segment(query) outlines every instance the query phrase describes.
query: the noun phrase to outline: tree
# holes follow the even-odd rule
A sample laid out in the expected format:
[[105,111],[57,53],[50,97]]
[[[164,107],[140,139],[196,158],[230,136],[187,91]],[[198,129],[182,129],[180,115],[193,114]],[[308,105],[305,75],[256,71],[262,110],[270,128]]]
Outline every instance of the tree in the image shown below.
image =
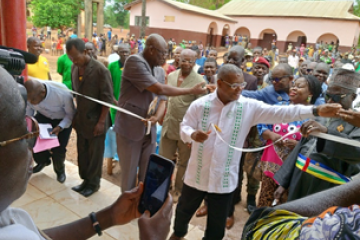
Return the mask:
[[189,4],[201,7],[212,10],[215,10],[219,8],[230,1],[231,0],[175,0],[177,1],[187,3],[191,3]]
[[33,22],[35,26],[42,27],[49,26],[52,28],[62,28],[71,26],[75,26],[77,22],[77,17],[80,12],[81,6],[83,4],[81,0],[59,0],[55,1],[51,0],[32,0],[31,5],[34,15],[32,18],[32,22]]
[[112,27],[116,27],[121,26],[125,28],[129,28],[129,21],[130,15],[128,11],[123,9],[126,4],[131,2],[131,0],[107,0],[108,5],[105,7],[104,12],[104,22],[107,24],[111,25]]

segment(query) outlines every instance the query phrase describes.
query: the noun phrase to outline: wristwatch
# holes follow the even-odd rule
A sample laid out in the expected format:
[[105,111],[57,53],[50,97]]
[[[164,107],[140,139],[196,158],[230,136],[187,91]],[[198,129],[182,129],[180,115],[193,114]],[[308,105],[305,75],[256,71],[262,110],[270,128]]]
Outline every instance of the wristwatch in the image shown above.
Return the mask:
[[313,115],[317,117],[319,116],[317,107],[315,106],[313,106],[312,111]]

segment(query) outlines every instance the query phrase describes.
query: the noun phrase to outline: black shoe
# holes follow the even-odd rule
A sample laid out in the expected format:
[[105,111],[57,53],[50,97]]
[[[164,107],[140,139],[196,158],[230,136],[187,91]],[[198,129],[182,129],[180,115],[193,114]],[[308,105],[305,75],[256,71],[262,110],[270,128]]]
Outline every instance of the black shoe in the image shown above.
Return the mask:
[[93,188],[88,186],[86,187],[80,192],[79,193],[85,197],[87,197],[91,195],[99,190],[99,187]]
[[37,173],[39,172],[45,167],[49,165],[50,165],[51,161],[48,161],[48,162],[37,164],[33,169],[33,173]]
[[257,208],[256,206],[248,205],[247,208],[247,212],[248,210],[249,214],[253,213]]
[[73,191],[80,192],[85,188],[87,184],[85,180],[79,185],[74,187],[72,187],[72,189]]
[[247,209],[249,213],[252,213],[255,209],[256,211],[256,196],[254,195],[248,195],[247,198]]
[[57,175],[57,180],[58,182],[63,183],[65,182],[66,178],[65,172],[58,174]]

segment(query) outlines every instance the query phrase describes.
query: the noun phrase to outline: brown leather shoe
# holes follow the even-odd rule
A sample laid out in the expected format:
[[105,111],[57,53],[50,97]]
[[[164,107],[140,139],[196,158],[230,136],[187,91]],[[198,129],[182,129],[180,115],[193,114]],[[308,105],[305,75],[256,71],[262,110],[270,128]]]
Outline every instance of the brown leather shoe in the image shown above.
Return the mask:
[[173,232],[169,239],[170,240],[181,240],[182,238],[181,237],[177,237]]
[[201,207],[196,211],[196,217],[202,217],[207,215],[208,214],[208,210],[207,205],[205,205]]
[[227,218],[226,223],[226,227],[228,230],[232,228],[234,224],[235,220],[234,218],[234,214],[233,216]]

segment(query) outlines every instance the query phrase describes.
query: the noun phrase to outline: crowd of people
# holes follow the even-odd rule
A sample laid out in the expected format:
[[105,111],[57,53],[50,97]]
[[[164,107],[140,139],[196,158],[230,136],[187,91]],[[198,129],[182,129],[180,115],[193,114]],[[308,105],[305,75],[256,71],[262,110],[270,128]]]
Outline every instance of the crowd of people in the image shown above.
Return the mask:
[[[12,123],[0,138],[0,150],[16,159],[4,171],[11,167],[14,180],[20,173],[20,163],[32,159],[21,139],[36,138],[36,132],[28,128],[30,133],[25,135],[24,109],[33,129],[39,122],[52,124],[52,133],[58,136],[60,146],[32,155],[37,165],[29,170],[35,174],[52,162],[59,183],[66,182],[65,163],[66,149],[72,129],[76,130],[79,174],[83,182],[71,189],[86,197],[99,190],[106,140],[112,130],[116,134],[115,145],[122,173],[119,181],[123,194],[115,204],[75,223],[40,232],[35,227],[29,230],[40,236],[48,235],[54,239],[67,239],[64,234],[76,233],[77,239],[84,239],[110,226],[124,224],[140,215],[135,207],[139,200],[150,155],[158,149],[159,154],[176,162],[177,170],[168,200],[158,214],[150,218],[147,213],[139,219],[140,239],[165,239],[169,231],[172,202],[177,203],[173,231],[170,240],[182,239],[187,233],[190,220],[194,215],[198,217],[208,216],[203,239],[223,239],[226,230],[234,225],[235,205],[242,201],[241,194],[243,175],[247,177],[247,210],[251,215],[242,234],[243,239],[310,239],[325,239],[326,234],[350,239],[358,235],[359,201],[356,191],[360,182],[351,178],[360,172],[360,147],[318,137],[312,133],[321,133],[357,141],[360,139],[360,114],[354,110],[357,90],[360,86],[359,63],[359,52],[355,49],[350,53],[340,53],[337,43],[317,43],[315,48],[295,47],[291,44],[285,54],[280,55],[274,40],[270,51],[260,46],[250,47],[246,36],[235,36],[229,40],[229,48],[223,55],[223,63],[218,65],[218,50],[209,46],[205,49],[201,41],[183,41],[178,46],[172,37],[168,42],[158,34],[137,38],[133,34],[125,40],[112,35],[111,28],[107,34],[93,35],[92,41],[79,38],[75,31],[65,43],[65,52],[57,61],[57,71],[63,78],[63,84],[51,81],[48,61],[42,54],[41,39],[31,36],[27,42],[29,52],[39,57],[37,63],[28,65],[29,80],[24,83],[27,93],[26,104],[8,93],[9,105],[0,110],[12,118],[0,118],[1,126]],[[34,224],[26,212],[16,213],[9,205],[24,193],[29,175],[19,183],[18,191],[2,201],[3,214],[22,214],[25,220],[19,225]],[[141,121],[127,114],[80,96],[85,95],[130,111],[146,119]],[[6,73],[0,69],[4,87],[15,88]],[[106,41],[111,42],[111,56],[98,56],[105,52]],[[237,150],[232,147],[257,149],[250,152]],[[150,134],[146,134],[147,122],[151,122]],[[335,222],[327,232],[329,219]],[[67,89],[79,93],[73,96]],[[163,227],[150,227],[164,223]],[[10,152],[20,148],[16,153]],[[337,220],[345,216],[345,220]]]

